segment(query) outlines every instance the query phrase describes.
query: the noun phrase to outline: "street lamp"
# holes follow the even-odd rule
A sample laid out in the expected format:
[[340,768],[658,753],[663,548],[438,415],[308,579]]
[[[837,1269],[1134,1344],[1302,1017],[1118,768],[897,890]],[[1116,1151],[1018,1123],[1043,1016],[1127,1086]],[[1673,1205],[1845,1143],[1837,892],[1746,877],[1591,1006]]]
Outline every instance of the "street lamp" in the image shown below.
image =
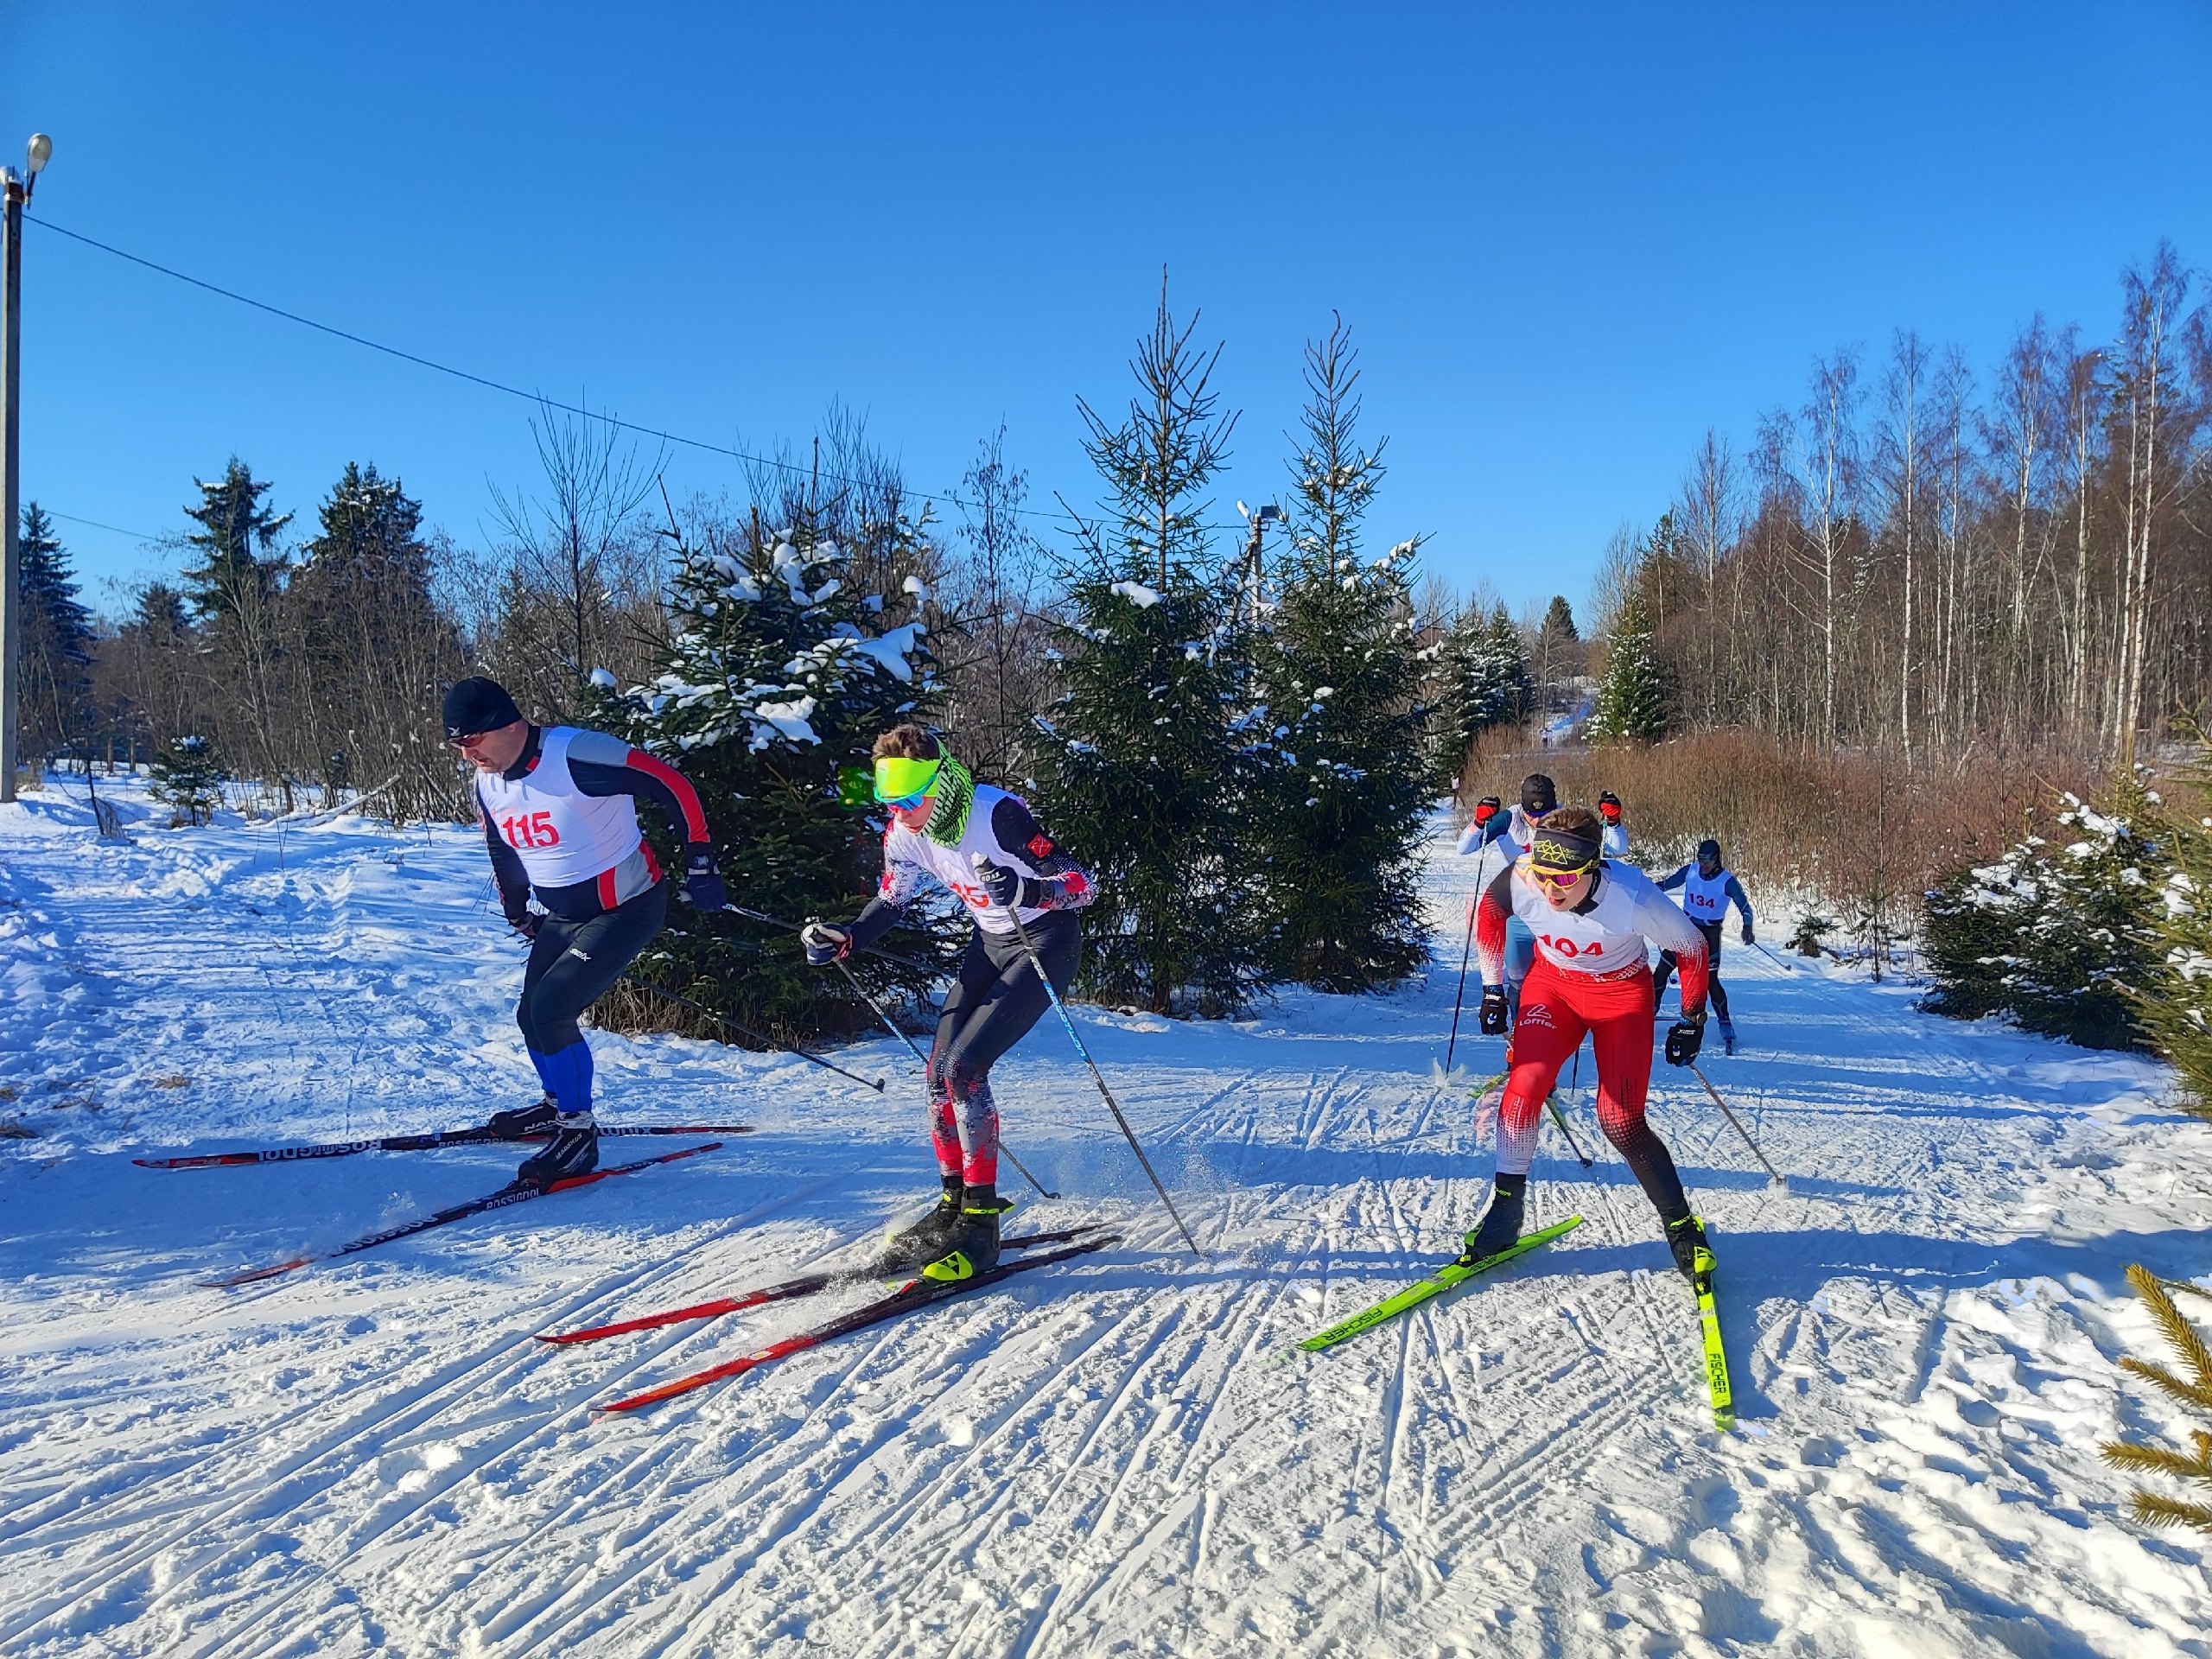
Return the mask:
[[22,630],[19,570],[20,486],[19,422],[22,215],[38,176],[52,157],[53,143],[48,135],[35,132],[27,143],[25,171],[19,176],[12,168],[0,168],[0,194],[4,194],[4,212],[0,217],[0,804],[15,802],[17,791],[20,641]]

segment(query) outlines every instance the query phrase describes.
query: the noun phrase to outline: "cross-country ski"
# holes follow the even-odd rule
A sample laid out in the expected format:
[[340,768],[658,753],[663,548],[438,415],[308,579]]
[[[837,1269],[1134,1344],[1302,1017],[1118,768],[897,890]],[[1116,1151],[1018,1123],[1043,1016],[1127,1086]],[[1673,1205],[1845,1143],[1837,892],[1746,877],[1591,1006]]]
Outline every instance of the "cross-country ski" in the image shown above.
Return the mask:
[[2212,33],[2203,6],[1838,9],[624,7],[160,6],[11,9],[0,175],[0,1643],[6,1659],[1611,1659],[1612,1655],[2212,1659],[2212,213],[2202,177]]

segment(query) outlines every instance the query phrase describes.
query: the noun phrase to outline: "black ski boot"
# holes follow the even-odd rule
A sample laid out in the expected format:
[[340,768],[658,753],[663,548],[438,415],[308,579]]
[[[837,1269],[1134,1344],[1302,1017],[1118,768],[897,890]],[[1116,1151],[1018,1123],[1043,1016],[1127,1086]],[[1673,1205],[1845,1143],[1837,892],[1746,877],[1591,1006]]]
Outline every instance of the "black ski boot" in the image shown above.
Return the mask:
[[493,1139],[518,1140],[553,1131],[558,1114],[555,1101],[549,1096],[526,1107],[498,1111],[490,1116],[486,1130]]
[[1001,1249],[1001,1216],[1014,1206],[998,1198],[994,1187],[964,1187],[961,1211],[942,1255],[922,1269],[924,1278],[942,1282],[958,1282],[987,1272],[997,1265]]
[[[1676,1268],[1694,1286],[1700,1270],[1709,1270],[1711,1261],[1708,1239],[1700,1219],[1690,1214],[1665,1224],[1665,1236]],[[1706,1258],[1702,1269],[1697,1258],[1701,1253]]]
[[889,1236],[877,1262],[878,1269],[887,1274],[905,1272],[931,1262],[944,1254],[960,1219],[964,1189],[959,1175],[943,1177],[944,1191],[938,1201],[921,1220]]
[[1529,1176],[1500,1173],[1497,1178],[1492,1200],[1478,1227],[1465,1233],[1460,1264],[1471,1264],[1508,1249],[1519,1241],[1523,1219],[1525,1192]]
[[560,1180],[590,1173],[597,1168],[597,1128],[592,1114],[588,1111],[557,1116],[551,1141],[524,1161],[518,1173],[517,1183],[548,1186]]

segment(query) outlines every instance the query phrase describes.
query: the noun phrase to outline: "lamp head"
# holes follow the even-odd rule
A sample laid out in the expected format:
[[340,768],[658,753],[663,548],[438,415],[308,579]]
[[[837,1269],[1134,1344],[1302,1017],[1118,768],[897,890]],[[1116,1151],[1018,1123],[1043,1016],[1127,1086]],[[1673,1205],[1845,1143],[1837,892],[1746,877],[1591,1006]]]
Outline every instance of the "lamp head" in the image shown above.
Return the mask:
[[34,133],[28,141],[26,151],[28,174],[35,175],[41,172],[50,159],[53,149],[52,139],[43,133]]

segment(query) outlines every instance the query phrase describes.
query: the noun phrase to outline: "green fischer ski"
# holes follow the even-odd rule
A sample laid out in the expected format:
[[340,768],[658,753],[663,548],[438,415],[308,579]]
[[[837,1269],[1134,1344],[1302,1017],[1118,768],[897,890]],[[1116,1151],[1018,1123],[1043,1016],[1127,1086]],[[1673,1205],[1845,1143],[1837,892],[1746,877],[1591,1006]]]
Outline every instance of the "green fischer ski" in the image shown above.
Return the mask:
[[1321,1352],[1369,1331],[1482,1274],[1557,1238],[1581,1224],[1579,1214],[1523,1237],[1506,1249],[1469,1264],[1454,1262],[1426,1278],[1332,1326],[1298,1343],[1294,1350],[1278,1356],[1275,1363],[1294,1357],[1295,1352]]
[[1694,1281],[1702,1332],[1706,1370],[1716,1429],[1725,1432],[1732,1431],[1735,1425],[1732,1389],[1713,1287],[1715,1258],[1709,1249],[1700,1245],[1694,1255]]

